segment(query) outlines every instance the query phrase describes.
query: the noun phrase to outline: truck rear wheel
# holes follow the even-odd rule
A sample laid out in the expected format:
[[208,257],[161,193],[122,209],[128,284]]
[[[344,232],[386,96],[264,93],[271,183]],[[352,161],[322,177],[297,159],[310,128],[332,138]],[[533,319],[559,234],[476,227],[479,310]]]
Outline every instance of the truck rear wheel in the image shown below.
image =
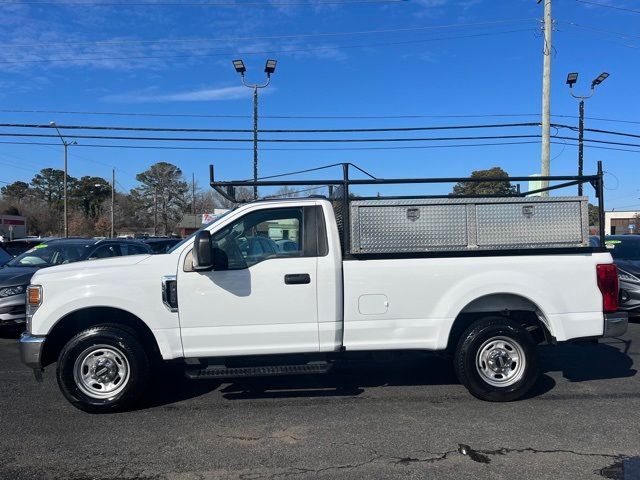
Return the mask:
[[492,317],[475,321],[461,336],[454,357],[454,365],[457,377],[473,396],[483,400],[501,402],[517,400],[527,393],[537,381],[539,373],[535,343],[527,330],[519,324],[511,320],[498,317]]
[[100,325],[78,333],[66,344],[59,355],[57,367],[57,378],[60,389],[68,401],[81,410],[93,413],[106,413],[122,410],[130,407],[138,401],[145,389],[149,375],[149,360],[143,347],[137,339],[127,331],[111,325]]

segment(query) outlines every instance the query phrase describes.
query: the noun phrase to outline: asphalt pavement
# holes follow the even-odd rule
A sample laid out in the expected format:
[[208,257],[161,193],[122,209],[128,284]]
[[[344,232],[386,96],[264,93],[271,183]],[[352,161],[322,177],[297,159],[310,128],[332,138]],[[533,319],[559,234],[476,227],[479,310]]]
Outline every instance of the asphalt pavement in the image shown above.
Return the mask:
[[89,415],[71,407],[58,391],[53,368],[48,367],[42,384],[36,383],[30,371],[20,364],[15,332],[0,332],[0,479],[177,479],[283,479],[338,478],[361,479],[411,478],[420,479],[640,479],[640,374],[640,324],[633,323],[623,338],[603,340],[598,344],[570,344],[540,347],[544,374],[529,398],[512,403],[494,404],[476,400],[457,382],[449,361],[436,356],[411,353],[398,360],[381,355],[367,363],[356,363],[329,375],[244,380],[227,383],[187,380],[169,370],[161,374],[145,405],[135,411],[105,415]]

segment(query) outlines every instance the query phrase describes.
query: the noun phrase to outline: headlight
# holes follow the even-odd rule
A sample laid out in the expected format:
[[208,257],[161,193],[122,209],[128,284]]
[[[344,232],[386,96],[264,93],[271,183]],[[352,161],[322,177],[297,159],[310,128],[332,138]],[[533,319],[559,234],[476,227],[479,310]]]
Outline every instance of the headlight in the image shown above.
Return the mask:
[[620,269],[618,269],[618,275],[620,280],[623,280],[627,282],[636,283],[640,283],[640,279],[634,275],[630,273]]
[[32,332],[31,327],[32,322],[32,318],[34,314],[42,303],[43,298],[43,294],[42,287],[38,285],[29,285],[27,288],[26,311],[26,324],[27,330],[30,334]]
[[2,298],[17,295],[22,294],[25,292],[26,286],[22,285],[18,286],[15,286],[3,288],[0,289],[0,298]]

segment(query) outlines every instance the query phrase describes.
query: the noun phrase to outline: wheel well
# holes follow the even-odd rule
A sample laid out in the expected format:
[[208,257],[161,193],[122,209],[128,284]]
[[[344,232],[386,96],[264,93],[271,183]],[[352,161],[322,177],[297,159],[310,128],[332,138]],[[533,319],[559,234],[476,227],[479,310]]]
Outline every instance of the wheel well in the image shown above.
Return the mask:
[[554,338],[551,334],[544,314],[536,304],[527,298],[513,294],[492,294],[477,299],[468,304],[457,316],[450,331],[447,344],[447,351],[452,352],[456,347],[460,337],[468,327],[478,319],[491,316],[508,318],[519,323],[530,332],[536,343],[555,342]]
[[60,352],[66,343],[79,332],[100,324],[110,324],[128,331],[140,341],[152,359],[161,357],[158,345],[152,332],[146,324],[136,316],[127,311],[111,307],[91,307],[70,313],[57,322],[47,336],[44,346],[42,361],[43,366],[56,362]]

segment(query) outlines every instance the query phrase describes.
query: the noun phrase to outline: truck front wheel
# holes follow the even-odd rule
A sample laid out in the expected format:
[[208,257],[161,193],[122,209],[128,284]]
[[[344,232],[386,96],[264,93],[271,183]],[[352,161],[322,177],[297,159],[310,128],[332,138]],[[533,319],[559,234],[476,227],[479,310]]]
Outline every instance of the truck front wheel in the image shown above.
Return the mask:
[[460,338],[454,357],[454,366],[458,378],[471,394],[483,400],[498,402],[512,401],[520,398],[528,392],[536,382],[539,374],[535,343],[527,330],[519,324],[511,320],[498,317],[492,317],[479,320],[470,325]]
[[68,401],[81,410],[93,413],[106,413],[122,410],[130,407],[139,400],[145,389],[149,375],[149,361],[144,348],[138,340],[126,330],[111,325],[98,325],[77,334],[66,344],[59,355],[57,367],[57,378],[61,391]]

